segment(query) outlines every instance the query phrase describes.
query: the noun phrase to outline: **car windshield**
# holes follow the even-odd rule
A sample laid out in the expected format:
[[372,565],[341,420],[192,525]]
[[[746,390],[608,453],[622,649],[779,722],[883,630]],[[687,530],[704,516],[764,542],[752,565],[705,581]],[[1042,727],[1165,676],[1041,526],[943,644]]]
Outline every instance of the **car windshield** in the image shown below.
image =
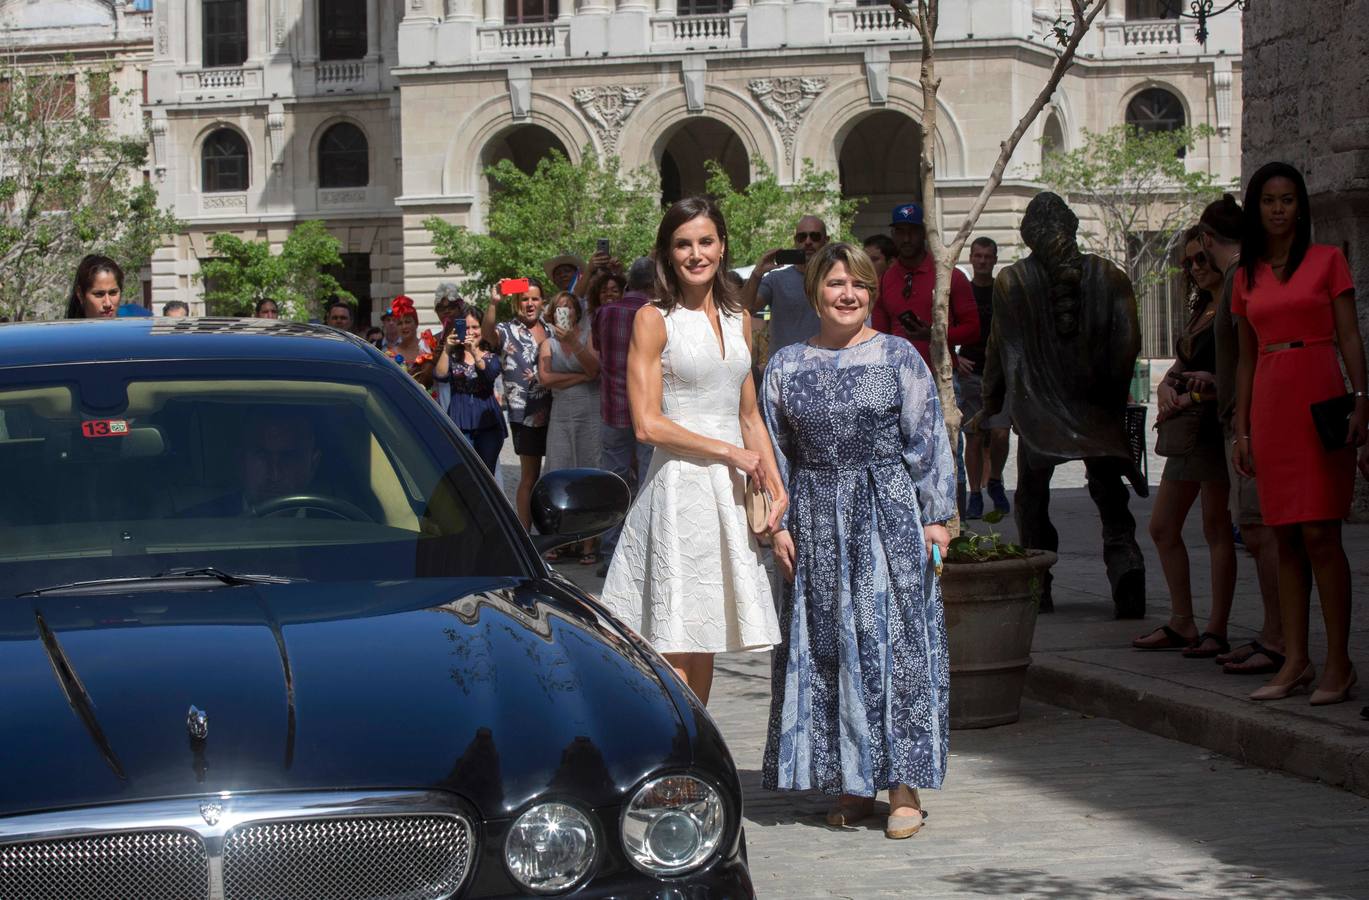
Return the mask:
[[0,468],[6,484],[0,495],[0,597],[73,581],[149,576],[183,567],[321,581],[517,575],[523,571],[508,514],[495,509],[491,486],[474,456],[459,449],[416,392],[363,373],[351,382],[332,377],[146,377],[155,364],[129,364],[116,371],[48,382],[0,385]]

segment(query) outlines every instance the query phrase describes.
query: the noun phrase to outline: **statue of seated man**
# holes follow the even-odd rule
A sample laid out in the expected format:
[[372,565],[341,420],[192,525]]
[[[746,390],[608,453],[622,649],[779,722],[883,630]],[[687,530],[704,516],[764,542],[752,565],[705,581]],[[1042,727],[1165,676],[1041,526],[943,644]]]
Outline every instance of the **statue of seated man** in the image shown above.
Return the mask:
[[[1017,488],[1014,506],[1020,541],[1026,547],[1056,551],[1059,537],[1049,518],[1049,486],[1055,466],[1069,460],[1084,460],[1089,492],[1099,511],[1103,529],[1104,555],[1117,618],[1143,618],[1145,605],[1144,559],[1135,539],[1135,520],[1129,511],[1124,476],[1144,492],[1144,482],[1130,455],[1125,423],[1129,387],[1140,346],[1140,331],[1132,284],[1123,272],[1102,257],[1081,252],[1076,240],[1078,218],[1058,195],[1043,191],[1028,204],[1020,231],[1032,254],[999,272],[993,288],[993,315],[982,382],[984,419],[1000,413],[1006,401],[1019,438]],[[1048,574],[1040,608],[1053,610]]]

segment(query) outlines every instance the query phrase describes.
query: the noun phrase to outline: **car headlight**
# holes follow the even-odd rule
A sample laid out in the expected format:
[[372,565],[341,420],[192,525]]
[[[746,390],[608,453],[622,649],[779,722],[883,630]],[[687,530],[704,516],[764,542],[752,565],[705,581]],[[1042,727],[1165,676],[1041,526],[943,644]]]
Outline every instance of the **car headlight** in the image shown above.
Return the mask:
[[555,893],[571,888],[585,876],[593,865],[596,853],[596,839],[593,825],[584,813],[569,804],[550,802],[531,807],[512,824],[505,843],[505,862],[510,873],[519,884],[535,893]]
[[625,810],[621,829],[623,842],[628,858],[635,867],[647,874],[661,876],[681,874],[704,864],[715,852],[723,838],[726,822],[725,808],[719,792],[706,782],[688,775],[671,775],[649,781],[635,794]]

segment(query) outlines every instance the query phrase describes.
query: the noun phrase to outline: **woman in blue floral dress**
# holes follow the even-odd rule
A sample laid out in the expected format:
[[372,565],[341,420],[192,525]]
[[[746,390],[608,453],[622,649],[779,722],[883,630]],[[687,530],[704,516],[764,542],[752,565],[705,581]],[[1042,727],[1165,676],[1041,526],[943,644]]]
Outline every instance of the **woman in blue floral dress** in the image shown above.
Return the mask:
[[916,788],[941,786],[948,749],[948,657],[941,592],[929,561],[932,543],[945,551],[950,539],[944,524],[955,512],[955,469],[931,372],[908,340],[879,333],[865,325],[877,279],[871,261],[859,247],[832,243],[807,264],[807,291],[819,314],[822,331],[813,339],[776,351],[766,368],[763,407],[791,502],[775,542],[775,556],[790,585],[781,614],[782,643],[774,652],[772,701],[762,783],[770,790],[818,790],[840,796],[826,818],[831,825],[848,825],[872,814],[877,791],[891,792],[886,835],[902,839],[917,832],[923,819]]

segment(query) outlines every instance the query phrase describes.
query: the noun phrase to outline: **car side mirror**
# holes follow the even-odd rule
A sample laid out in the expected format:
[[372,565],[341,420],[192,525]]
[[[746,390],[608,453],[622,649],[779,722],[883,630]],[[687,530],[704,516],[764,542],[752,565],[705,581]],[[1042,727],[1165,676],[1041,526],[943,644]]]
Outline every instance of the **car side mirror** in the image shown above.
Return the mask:
[[601,469],[579,468],[552,471],[543,475],[534,487],[531,499],[532,520],[539,533],[532,538],[539,553],[597,536],[620,523],[624,519],[631,502],[630,491],[625,481],[616,474]]

